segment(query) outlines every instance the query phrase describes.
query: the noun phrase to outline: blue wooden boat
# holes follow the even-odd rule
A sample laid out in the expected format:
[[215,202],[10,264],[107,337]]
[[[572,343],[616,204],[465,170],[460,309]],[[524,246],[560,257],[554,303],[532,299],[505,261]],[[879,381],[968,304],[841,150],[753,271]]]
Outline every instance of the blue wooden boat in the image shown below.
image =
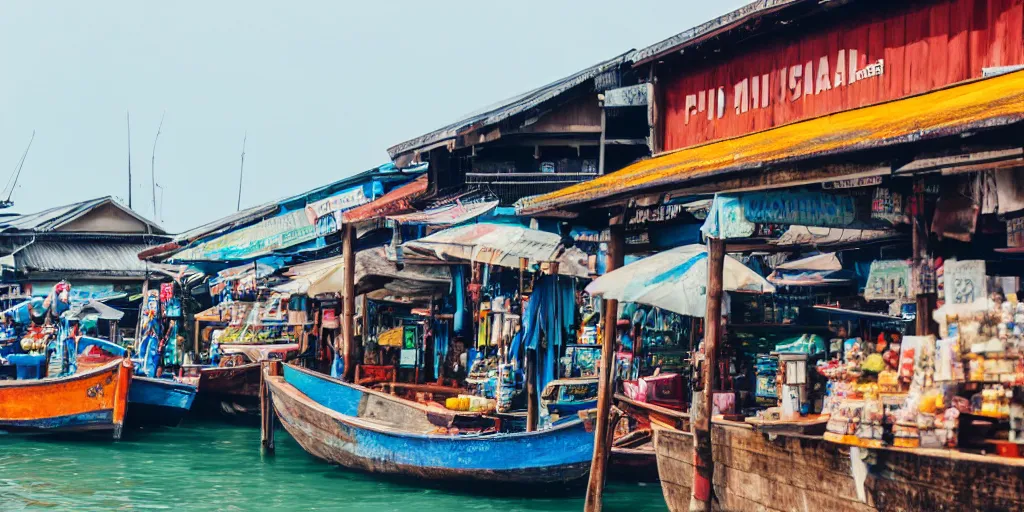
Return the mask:
[[593,409],[597,407],[598,378],[573,378],[571,379],[557,379],[547,384],[541,394],[542,404],[547,408],[549,413],[561,416],[573,415],[585,410]]
[[[190,410],[197,392],[197,386],[180,382],[167,378],[155,378],[136,375],[133,379],[128,395],[128,406],[127,423],[131,426],[177,426]],[[126,357],[127,352],[124,348],[106,340],[84,336],[78,339],[78,360]]]
[[174,427],[179,425],[190,410],[198,387],[168,379],[143,377],[135,376],[129,390],[127,423],[133,426],[145,425]]
[[437,434],[436,418],[430,418],[430,408],[358,386],[345,383],[286,363],[281,376],[264,375],[274,408],[284,427],[306,451],[318,458],[352,469],[374,473],[440,481],[480,481],[527,484],[562,484],[582,479],[588,472],[593,451],[594,434],[586,430],[581,419],[573,417],[542,431],[505,434],[455,435]]

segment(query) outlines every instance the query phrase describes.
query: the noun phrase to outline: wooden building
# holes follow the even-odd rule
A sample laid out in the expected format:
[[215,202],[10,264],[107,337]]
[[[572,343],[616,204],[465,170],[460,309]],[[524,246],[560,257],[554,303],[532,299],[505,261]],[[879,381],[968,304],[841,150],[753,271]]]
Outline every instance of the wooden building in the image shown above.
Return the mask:
[[[910,191],[916,205],[907,229],[899,231],[915,269],[924,269],[946,233],[932,223],[935,205],[924,200],[928,184],[947,183],[959,176],[1021,168],[1024,163],[1021,141],[1024,118],[1024,4],[1019,0],[946,0],[913,2],[761,0],[627,56],[634,72],[651,84],[654,156],[594,180],[519,202],[519,214],[566,218],[607,228],[613,254],[608,268],[621,266],[625,227],[636,212],[728,193],[764,194],[768,191],[826,190],[840,179],[857,186],[883,182]],[[657,434],[659,464],[665,497],[671,510],[1021,510],[1024,475],[1020,461],[947,450],[858,449],[832,444],[815,435],[771,433],[749,423],[712,420],[710,400],[714,370],[704,374],[701,405],[692,411],[693,433],[667,429]],[[709,240],[710,260],[754,250],[778,250],[760,240],[745,239],[741,245],[717,235]],[[934,333],[934,293],[917,290],[917,334]],[[705,340],[712,370],[721,329],[709,326]],[[599,475],[588,494],[588,510],[600,510]],[[721,283],[710,270],[708,297],[721,293]],[[1019,210],[987,209],[1004,219],[1019,216]],[[603,455],[595,454],[594,470],[603,471]],[[719,314],[708,299],[708,318]]]
[[165,242],[170,238],[162,228],[107,196],[27,214],[11,214],[0,216],[0,253],[5,261],[5,282],[15,284],[20,291],[28,295],[35,293],[46,295],[57,281],[67,280],[73,284],[73,293],[83,299],[122,296],[138,293],[147,273],[147,265],[137,258],[138,252],[149,246]]
[[608,116],[604,113],[599,95],[609,90],[636,83],[635,74],[629,71],[628,54],[624,54],[471,114],[450,125],[391,147],[387,152],[399,167],[414,162],[429,162],[429,196],[438,197],[470,191],[478,191],[498,197],[501,206],[512,206],[519,198],[553,191],[574,184],[588,181],[602,174],[605,169],[616,169],[650,154],[650,136],[646,109],[620,109]]

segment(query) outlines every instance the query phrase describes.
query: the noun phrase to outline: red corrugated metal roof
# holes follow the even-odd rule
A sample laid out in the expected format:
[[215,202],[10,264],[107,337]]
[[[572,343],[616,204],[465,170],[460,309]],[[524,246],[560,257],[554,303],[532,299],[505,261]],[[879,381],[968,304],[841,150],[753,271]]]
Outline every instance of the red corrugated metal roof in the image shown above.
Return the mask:
[[350,223],[370,220],[413,210],[412,201],[426,193],[428,184],[428,176],[424,174],[413,181],[389,192],[374,201],[346,211],[343,216],[343,223]]

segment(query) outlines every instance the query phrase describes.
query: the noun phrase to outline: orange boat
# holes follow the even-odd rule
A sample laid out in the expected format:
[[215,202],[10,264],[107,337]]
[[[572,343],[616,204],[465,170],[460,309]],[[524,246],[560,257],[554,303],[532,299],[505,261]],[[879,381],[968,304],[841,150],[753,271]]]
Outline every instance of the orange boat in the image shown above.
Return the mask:
[[130,359],[125,358],[112,361],[69,377],[35,380],[0,381],[0,431],[67,431],[112,430],[114,439],[120,438],[125,416],[128,394],[133,371]]

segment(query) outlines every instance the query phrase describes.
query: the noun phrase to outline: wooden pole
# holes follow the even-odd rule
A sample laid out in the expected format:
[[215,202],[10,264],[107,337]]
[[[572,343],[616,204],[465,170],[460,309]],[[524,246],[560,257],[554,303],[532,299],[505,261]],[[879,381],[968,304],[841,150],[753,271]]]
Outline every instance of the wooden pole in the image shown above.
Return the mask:
[[200,362],[200,352],[201,348],[200,339],[200,322],[197,318],[194,322],[194,347],[193,362],[196,363]]
[[601,128],[599,143],[598,174],[603,175],[605,171],[606,136],[606,111],[603,107],[603,95],[599,95],[599,106],[601,107],[600,130]]
[[708,239],[708,280],[706,300],[704,357],[702,383],[703,388],[699,395],[695,392],[692,413],[692,421],[695,449],[693,480],[691,495],[690,511],[712,511],[713,491],[712,486],[714,470],[711,439],[711,421],[713,390],[717,363],[716,354],[722,332],[721,312],[722,307],[725,248],[724,239]]
[[527,431],[532,432],[537,430],[539,419],[538,391],[536,385],[537,370],[536,355],[536,351],[528,349],[526,351],[526,364],[527,398],[528,402],[527,409]]
[[[912,246],[914,271],[918,272],[928,259],[928,230],[925,213],[924,194],[925,183],[923,178],[915,178],[913,185],[916,203],[916,208],[913,219]],[[932,313],[936,305],[936,295],[932,293],[921,293],[919,289],[916,298],[916,312],[915,333],[920,336],[937,333],[937,326],[932,321]]]
[[[595,442],[585,503],[585,512],[601,512],[603,505],[603,493],[607,466],[611,448],[610,417],[612,398],[614,394],[613,379],[614,351],[616,336],[618,304],[617,300],[605,300],[601,318],[603,333],[601,361],[598,389],[597,416],[595,424]],[[612,228],[607,257],[606,272],[610,272],[622,266],[624,261],[624,232],[620,229]]]
[[266,455],[273,455],[275,448],[274,430],[275,424],[275,412],[273,408],[272,400],[266,380],[268,376],[279,376],[281,372],[280,362],[276,361],[262,360],[261,365],[260,400],[261,422],[261,452]]
[[354,247],[356,239],[354,226],[349,224],[344,226],[343,237],[343,258],[344,282],[342,295],[343,303],[342,330],[342,337],[344,360],[344,370],[345,380],[352,381],[356,362],[355,357],[356,350],[354,336],[355,282],[355,268]]

